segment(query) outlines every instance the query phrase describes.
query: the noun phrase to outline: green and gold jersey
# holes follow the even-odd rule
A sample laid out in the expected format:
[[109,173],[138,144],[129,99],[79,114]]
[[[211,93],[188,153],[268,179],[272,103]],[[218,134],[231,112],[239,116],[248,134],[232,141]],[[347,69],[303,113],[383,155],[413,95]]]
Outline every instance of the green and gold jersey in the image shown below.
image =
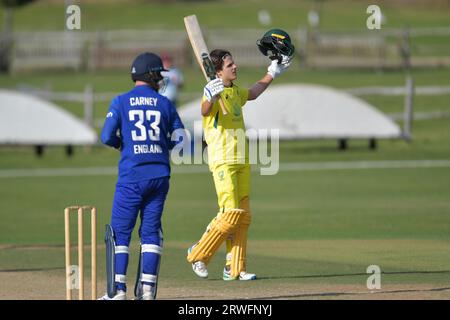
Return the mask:
[[[208,116],[203,117],[203,127],[205,139],[208,146],[208,160],[210,169],[213,169],[219,165],[224,164],[241,164],[248,163],[248,147],[247,140],[245,136],[245,126],[242,112],[242,108],[248,100],[249,91],[233,84],[231,87],[226,87],[220,95],[228,114],[224,115],[221,110],[219,100],[215,102]],[[207,98],[203,97],[203,101]]]

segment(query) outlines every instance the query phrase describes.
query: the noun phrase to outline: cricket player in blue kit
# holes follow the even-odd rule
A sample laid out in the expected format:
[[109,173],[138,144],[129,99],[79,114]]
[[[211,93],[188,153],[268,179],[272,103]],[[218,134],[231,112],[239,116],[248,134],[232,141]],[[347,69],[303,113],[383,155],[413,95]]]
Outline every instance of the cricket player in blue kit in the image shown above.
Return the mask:
[[171,137],[175,130],[184,128],[175,107],[168,99],[158,93],[163,79],[161,72],[166,71],[159,56],[152,53],[144,53],[137,56],[131,67],[131,76],[136,85],[132,90],[113,99],[107,114],[101,136],[102,143],[120,150],[121,154],[118,177],[113,203],[111,221],[110,225],[106,225],[106,234],[105,239],[107,255],[107,293],[101,300],[126,300],[126,278],[130,240],[139,212],[141,220],[139,231],[141,242],[141,253],[135,289],[136,299],[149,300],[156,298],[158,272],[163,246],[161,219],[165,201],[169,188],[170,168],[169,151],[176,142],[172,141]]

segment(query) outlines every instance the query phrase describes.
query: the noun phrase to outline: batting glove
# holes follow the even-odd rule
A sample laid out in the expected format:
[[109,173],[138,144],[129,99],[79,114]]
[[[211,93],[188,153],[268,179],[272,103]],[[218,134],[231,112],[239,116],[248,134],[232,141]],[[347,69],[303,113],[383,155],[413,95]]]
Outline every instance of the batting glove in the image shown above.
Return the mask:
[[217,78],[213,80],[212,80],[205,85],[204,90],[204,95],[209,102],[215,102],[216,99],[219,94],[224,91],[224,87],[222,79],[218,78]]
[[274,79],[279,75],[283,73],[290,65],[292,61],[292,57],[287,56],[283,55],[282,60],[280,64],[278,64],[278,60],[273,60],[268,68],[268,72],[267,73]]

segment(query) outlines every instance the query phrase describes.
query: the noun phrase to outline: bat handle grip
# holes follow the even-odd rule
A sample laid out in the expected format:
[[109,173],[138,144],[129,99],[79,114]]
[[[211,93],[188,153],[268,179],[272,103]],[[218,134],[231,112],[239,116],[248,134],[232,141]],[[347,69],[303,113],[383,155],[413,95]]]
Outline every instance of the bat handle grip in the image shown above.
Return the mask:
[[222,97],[219,98],[219,103],[223,114],[225,115],[229,114],[228,113],[225,107],[224,103],[222,99]]

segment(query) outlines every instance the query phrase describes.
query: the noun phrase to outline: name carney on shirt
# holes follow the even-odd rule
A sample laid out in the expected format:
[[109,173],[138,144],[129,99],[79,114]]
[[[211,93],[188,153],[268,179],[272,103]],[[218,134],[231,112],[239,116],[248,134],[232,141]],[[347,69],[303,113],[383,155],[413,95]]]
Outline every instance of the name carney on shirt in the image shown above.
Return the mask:
[[[159,153],[163,153],[162,149],[159,145],[155,144],[136,144],[133,146],[134,150],[134,154]],[[131,107],[132,106],[143,106],[141,105],[156,106],[157,104],[158,98],[150,97],[130,97],[129,102]],[[160,123],[156,124],[157,125]]]

